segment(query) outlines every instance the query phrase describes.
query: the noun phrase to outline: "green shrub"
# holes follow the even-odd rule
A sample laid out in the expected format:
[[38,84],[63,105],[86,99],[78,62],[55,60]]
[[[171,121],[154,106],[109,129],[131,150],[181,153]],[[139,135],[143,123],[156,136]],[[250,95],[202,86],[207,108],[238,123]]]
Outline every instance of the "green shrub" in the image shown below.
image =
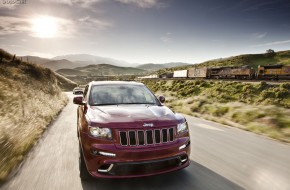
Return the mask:
[[253,121],[260,118],[264,117],[266,114],[265,115],[265,110],[260,110],[257,108],[253,109],[249,109],[243,108],[245,109],[238,109],[233,112],[231,116],[232,120],[238,123],[245,124],[249,122],[249,121]]
[[290,89],[290,83],[282,83],[281,85],[280,83],[280,88],[285,89],[289,91]]
[[263,90],[267,88],[268,86],[268,85],[265,81],[261,81],[258,85],[258,89],[261,90]]

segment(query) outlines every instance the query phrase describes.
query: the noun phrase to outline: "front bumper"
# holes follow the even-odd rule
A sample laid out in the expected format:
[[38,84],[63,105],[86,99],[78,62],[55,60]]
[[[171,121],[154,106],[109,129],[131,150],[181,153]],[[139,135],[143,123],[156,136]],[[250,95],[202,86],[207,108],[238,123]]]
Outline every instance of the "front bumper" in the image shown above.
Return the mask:
[[[155,147],[131,148],[124,148],[116,147],[115,144],[105,144],[95,143],[88,141],[84,144],[83,148],[84,156],[87,168],[89,172],[93,177],[102,178],[127,178],[147,176],[160,174],[169,172],[181,169],[189,166],[190,162],[189,156],[190,154],[190,141],[189,137],[183,137],[179,138],[173,143],[162,146]],[[99,153],[110,153],[106,156],[102,155]]]

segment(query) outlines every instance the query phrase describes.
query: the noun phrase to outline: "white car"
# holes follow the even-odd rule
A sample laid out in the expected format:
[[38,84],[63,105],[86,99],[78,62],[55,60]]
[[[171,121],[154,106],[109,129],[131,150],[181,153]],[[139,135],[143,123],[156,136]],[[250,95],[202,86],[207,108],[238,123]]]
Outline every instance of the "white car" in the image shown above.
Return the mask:
[[73,90],[73,94],[78,95],[79,95],[83,94],[83,90],[85,89],[79,87],[75,87]]

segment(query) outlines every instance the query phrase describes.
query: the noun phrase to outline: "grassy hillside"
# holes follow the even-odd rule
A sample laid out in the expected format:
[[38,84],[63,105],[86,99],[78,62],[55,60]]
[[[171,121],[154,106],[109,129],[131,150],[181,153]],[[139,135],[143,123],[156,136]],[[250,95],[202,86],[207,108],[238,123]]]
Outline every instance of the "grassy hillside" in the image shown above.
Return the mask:
[[225,59],[209,61],[202,63],[198,66],[209,66],[213,67],[222,66],[232,66],[230,65],[237,66],[248,65],[257,68],[259,64],[260,65],[268,65],[281,64],[290,65],[290,51],[283,51],[279,52],[276,52],[273,56],[266,53],[264,54],[255,54],[241,55],[232,57]]
[[77,85],[78,84],[73,81],[59,74],[54,72],[54,74],[56,77],[58,86],[64,91],[72,91],[73,88],[77,86]]
[[216,81],[194,81],[190,80],[186,81],[181,80],[167,81],[156,81],[144,80],[143,82],[153,91],[157,94],[166,96],[166,105],[174,109],[175,111],[204,118],[209,119],[233,126],[239,127],[243,129],[266,135],[273,138],[279,139],[283,141],[290,142],[290,83],[283,83],[279,85],[268,84],[264,82],[256,83],[247,83]]
[[90,65],[83,67],[78,67],[74,69],[63,69],[56,71],[59,73],[65,75],[63,76],[70,75],[76,75],[74,74],[85,76],[89,76],[87,75],[93,76],[112,75],[131,75],[138,74],[146,72],[145,70],[129,67],[120,67],[112,65],[106,64],[100,64],[96,65]]
[[154,71],[165,68],[162,64],[157,64],[149,63],[147,64],[143,64],[139,66],[137,66],[137,68],[149,71]]
[[79,76],[85,76],[88,74],[81,71],[74,69],[60,69],[56,71],[58,73],[64,76],[76,75]]
[[51,60],[47,58],[43,58],[35,56],[21,56],[19,57],[18,58],[25,62],[28,62],[36,64],[42,64]]
[[240,55],[222,59],[218,59],[204,62],[203,63],[185,66],[177,67],[166,69],[162,69],[156,72],[156,73],[160,74],[168,72],[172,72],[175,70],[180,70],[187,69],[193,67],[211,67],[232,66],[239,66],[248,65],[254,68],[257,68],[259,64],[260,65],[270,65],[279,64],[290,65],[290,50],[286,51],[283,51],[277,52],[273,55],[270,55],[266,53],[264,54],[252,54]]
[[8,53],[0,49],[0,84],[1,88],[0,93],[0,182],[6,179],[11,170],[15,167],[23,160],[24,156],[30,149],[43,132],[47,126],[61,110],[66,104],[68,100],[66,96],[62,92],[60,85],[64,88],[73,88],[76,84],[56,74],[50,70],[40,66],[18,60]]

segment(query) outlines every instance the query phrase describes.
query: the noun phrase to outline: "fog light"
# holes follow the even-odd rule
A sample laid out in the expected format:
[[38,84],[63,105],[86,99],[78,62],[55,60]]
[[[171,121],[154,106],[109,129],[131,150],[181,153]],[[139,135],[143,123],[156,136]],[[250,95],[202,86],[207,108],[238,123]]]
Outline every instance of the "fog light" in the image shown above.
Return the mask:
[[98,153],[101,155],[111,157],[116,157],[116,154],[112,153],[110,153],[99,151]]
[[111,164],[106,164],[102,166],[98,169],[98,172],[101,172],[106,173],[110,171],[113,167],[115,165]]
[[182,164],[185,163],[188,159],[189,158],[185,155],[181,156],[180,159]]

